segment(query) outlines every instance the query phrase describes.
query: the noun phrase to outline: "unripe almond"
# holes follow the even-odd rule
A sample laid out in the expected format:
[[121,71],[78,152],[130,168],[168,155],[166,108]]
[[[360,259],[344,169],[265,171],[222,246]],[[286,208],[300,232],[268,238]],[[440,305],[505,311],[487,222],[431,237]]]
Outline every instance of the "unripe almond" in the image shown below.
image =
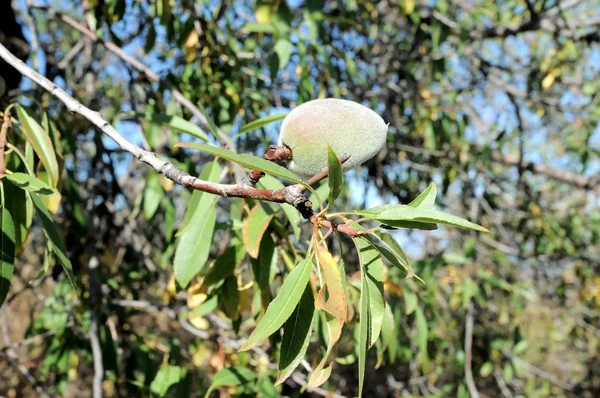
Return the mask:
[[288,146],[292,153],[292,161],[288,164],[288,168],[299,176],[310,177],[328,165],[327,159],[328,155],[327,145],[331,145],[338,156],[346,154],[351,156],[343,165],[344,172],[361,164],[375,155],[384,147],[387,133],[387,125],[379,115],[367,107],[352,101],[337,99],[317,99],[303,104],[292,110],[284,120],[280,132],[278,144]]

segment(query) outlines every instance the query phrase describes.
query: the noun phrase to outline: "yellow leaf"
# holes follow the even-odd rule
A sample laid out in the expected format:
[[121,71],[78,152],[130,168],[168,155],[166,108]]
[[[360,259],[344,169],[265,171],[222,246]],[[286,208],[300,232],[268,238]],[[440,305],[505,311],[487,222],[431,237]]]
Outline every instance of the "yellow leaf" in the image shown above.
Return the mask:
[[188,297],[187,298],[187,305],[191,308],[195,308],[202,304],[206,300],[207,296],[206,291],[207,289],[202,286],[204,283],[200,282],[189,287],[187,290]]
[[60,206],[61,198],[62,198],[61,194],[57,191],[54,191],[53,193],[49,195],[45,195],[41,196],[47,208],[52,214],[56,214],[57,213]]
[[199,42],[199,38],[197,32],[194,30],[192,30],[188,36],[185,43],[185,47],[187,48],[191,48],[196,46]]

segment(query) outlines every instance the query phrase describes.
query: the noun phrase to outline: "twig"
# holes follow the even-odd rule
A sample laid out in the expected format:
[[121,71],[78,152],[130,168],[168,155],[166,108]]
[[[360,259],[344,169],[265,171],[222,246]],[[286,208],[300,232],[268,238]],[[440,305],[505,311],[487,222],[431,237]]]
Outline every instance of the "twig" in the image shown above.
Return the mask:
[[46,338],[54,335],[62,331],[73,326],[75,322],[69,321],[65,326],[59,329],[52,329],[29,338],[23,340],[19,342],[13,343],[9,346],[0,347],[0,352],[5,352],[11,349],[17,350],[17,349],[33,344]]
[[553,375],[539,368],[516,356],[509,351],[504,348],[502,351],[504,355],[511,359],[513,362],[517,362],[525,367],[527,371],[544,379],[566,391],[572,391],[572,386],[560,380]]
[[[131,65],[137,70],[141,72],[150,80],[158,83],[170,89],[175,100],[190,111],[199,121],[205,129],[210,130],[210,124],[201,110],[189,100],[176,88],[167,80],[162,78],[151,69],[135,58],[128,54],[114,42],[104,40],[85,26],[71,17],[53,9],[48,7],[36,4],[31,4],[32,8],[44,10],[51,14],[57,15],[61,20],[87,37],[93,42],[102,44],[108,50],[125,62]],[[225,147],[233,149],[234,147],[233,141],[222,130],[217,129],[218,138]]]
[[502,375],[497,369],[493,374],[500,389],[504,397],[505,398],[513,398],[513,396],[505,382]]
[[465,372],[466,382],[468,387],[469,393],[471,398],[479,398],[479,393],[477,389],[473,378],[472,369],[472,342],[473,338],[474,310],[474,306],[471,301],[467,310],[465,332]]
[[[600,175],[595,177],[587,177],[583,175],[565,170],[558,170],[545,165],[531,162],[526,160],[520,161],[520,156],[515,154],[508,154],[497,151],[491,151],[490,154],[493,161],[509,166],[517,166],[521,165],[522,169],[568,184],[578,187],[578,188],[600,192]],[[456,159],[456,154],[450,151],[430,150],[402,144],[396,144],[396,148],[406,152],[437,157],[452,159]],[[470,153],[484,153],[483,149],[473,146],[469,150]]]
[[0,128],[0,178],[6,170],[5,159],[5,149],[7,132],[9,127],[10,127],[11,123],[10,115],[6,114],[3,115],[4,119],[2,125]]
[[32,386],[41,397],[45,398],[49,398],[49,396],[43,389],[35,379],[26,366],[20,363],[18,355],[12,345],[10,338],[8,327],[8,322],[6,314],[8,307],[4,306],[0,313],[2,326],[2,331],[4,338],[5,344],[10,348],[7,348],[6,353],[9,359],[9,362],[19,370],[19,371]]

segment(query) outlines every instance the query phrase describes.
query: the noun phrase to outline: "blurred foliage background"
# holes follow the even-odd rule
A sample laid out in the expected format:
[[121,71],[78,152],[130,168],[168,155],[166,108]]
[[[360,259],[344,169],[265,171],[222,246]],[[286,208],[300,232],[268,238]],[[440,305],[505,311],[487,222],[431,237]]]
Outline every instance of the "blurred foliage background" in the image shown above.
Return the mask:
[[[348,178],[337,207],[343,211],[386,203],[407,203],[433,181],[438,185],[438,207],[489,228],[490,235],[442,227],[437,232],[403,230],[395,233],[424,285],[390,268],[385,281],[385,297],[395,315],[388,346],[370,350],[364,396],[600,397],[600,3],[597,0],[67,0],[2,2],[0,39],[29,65],[99,112],[125,136],[197,175],[212,157],[172,148],[182,137],[162,123],[161,114],[181,116],[205,130],[220,129],[223,140],[238,152],[261,155],[275,142],[280,122],[239,134],[241,126],[262,117],[284,113],[302,102],[325,97],[352,99],[376,110],[390,124],[387,148]],[[221,387],[220,396],[356,396],[356,361],[351,334],[338,347],[338,362],[329,381],[323,387],[301,391],[316,348],[310,348],[306,363],[283,385],[274,387],[276,351],[264,345],[265,352],[237,353],[239,336],[247,336],[261,307],[261,291],[235,289],[236,278],[243,278],[253,266],[247,256],[233,279],[237,308],[230,308],[231,281],[221,284],[218,302],[200,305],[194,283],[186,290],[176,289],[172,261],[179,240],[174,232],[183,220],[189,193],[176,187],[122,151],[88,122],[28,80],[21,81],[8,65],[0,63],[2,109],[15,100],[29,107],[39,121],[47,115],[54,122],[53,136],[61,175],[59,192],[46,203],[54,210],[80,289],[80,299],[50,255],[37,221],[24,237],[11,288],[0,315],[0,396],[90,396],[94,370],[89,339],[91,318],[96,318],[103,355],[104,396],[197,396],[206,391],[215,372],[230,366],[248,366],[256,379],[240,387]],[[234,238],[237,221],[242,220],[242,200],[219,199],[217,221],[209,262],[221,256]],[[271,251],[278,270],[292,260],[282,238],[294,245],[310,234],[311,226],[288,220],[271,227],[278,246]],[[348,280],[356,279],[358,269],[352,245],[343,245]],[[205,113],[191,112],[178,95],[198,106]],[[100,282],[97,291],[89,291],[91,273]],[[231,173],[222,173],[221,181],[232,181]],[[277,291],[262,292],[262,301]]]

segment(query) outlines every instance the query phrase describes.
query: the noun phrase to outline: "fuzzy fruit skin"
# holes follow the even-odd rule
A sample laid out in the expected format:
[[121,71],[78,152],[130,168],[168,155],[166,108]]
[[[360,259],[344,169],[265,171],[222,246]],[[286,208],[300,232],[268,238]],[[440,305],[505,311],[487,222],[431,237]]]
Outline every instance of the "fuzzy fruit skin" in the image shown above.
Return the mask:
[[278,145],[285,145],[291,149],[293,160],[288,164],[288,168],[296,174],[303,177],[311,177],[328,164],[328,144],[331,145],[337,155],[349,154],[350,158],[343,164],[344,172],[361,164],[375,155],[384,147],[387,133],[387,125],[379,115],[367,107],[352,101],[337,99],[317,99],[305,103],[295,108],[285,117],[280,132]]

